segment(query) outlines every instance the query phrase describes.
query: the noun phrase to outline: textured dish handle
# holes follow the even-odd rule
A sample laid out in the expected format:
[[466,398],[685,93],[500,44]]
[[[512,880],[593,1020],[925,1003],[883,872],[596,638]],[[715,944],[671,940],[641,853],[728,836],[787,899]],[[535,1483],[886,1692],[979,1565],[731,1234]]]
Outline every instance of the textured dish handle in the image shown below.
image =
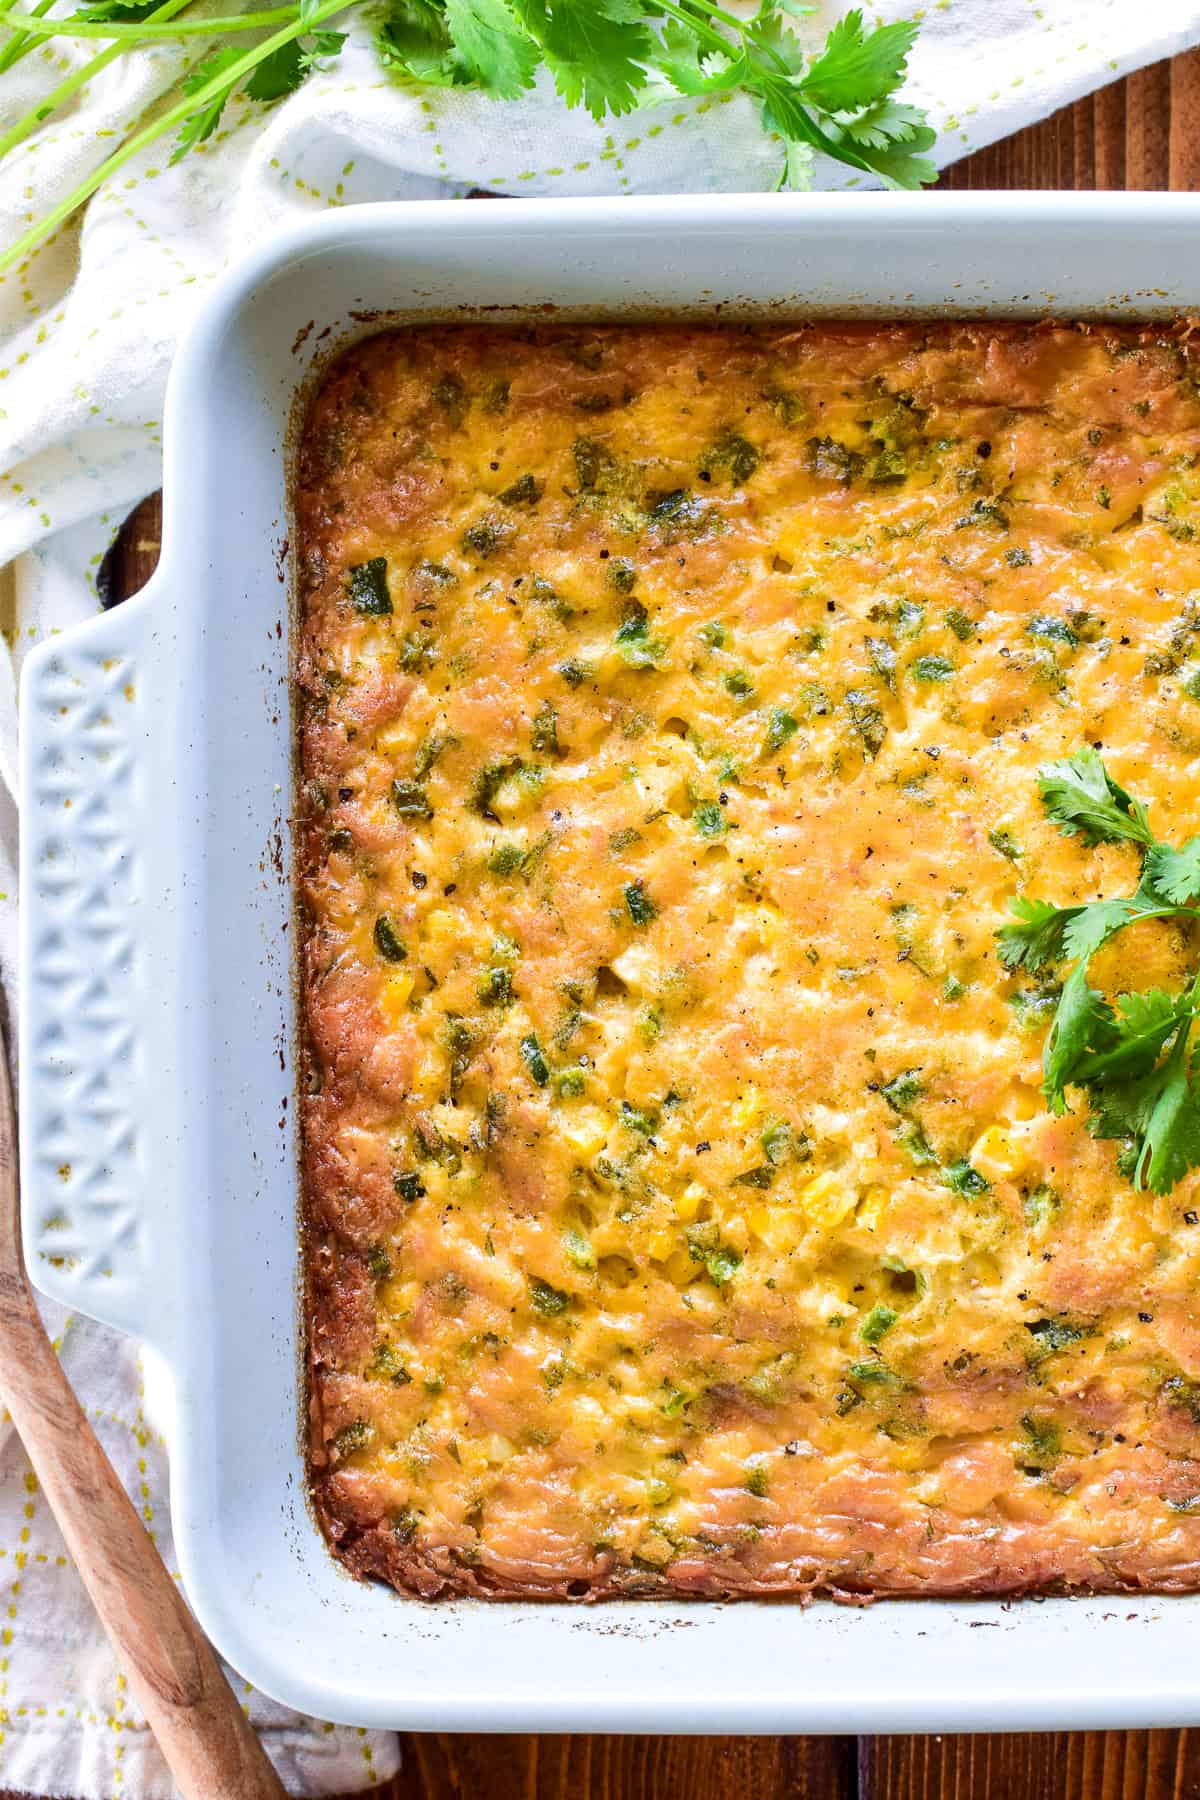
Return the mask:
[[136,1510],[120,1484],[70,1386],[19,1272],[20,1248],[15,1231],[16,1191],[14,1124],[5,1045],[0,1037],[0,1390],[79,1573],[117,1653],[120,1664],[186,1800],[284,1800],[284,1791],[200,1628],[160,1558]]
[[146,1131],[156,1112],[145,1030],[155,991],[147,954],[161,897],[154,889],[153,772],[147,752],[147,708],[169,718],[170,696],[155,691],[163,660],[151,627],[153,596],[150,588],[135,600],[31,651],[22,675],[21,1010],[20,1028],[22,1215],[27,1264],[37,1285],[54,1299],[155,1342],[167,1299],[148,1237]]

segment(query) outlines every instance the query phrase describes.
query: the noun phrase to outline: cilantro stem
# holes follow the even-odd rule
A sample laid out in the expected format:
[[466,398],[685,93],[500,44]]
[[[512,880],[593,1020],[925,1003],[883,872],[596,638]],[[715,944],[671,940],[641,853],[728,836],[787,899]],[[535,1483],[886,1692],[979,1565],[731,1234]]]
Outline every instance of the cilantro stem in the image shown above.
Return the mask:
[[[108,49],[100,53],[63,80],[14,123],[0,138],[0,160],[31,135],[41,123],[120,55],[126,53],[120,41],[111,43]],[[164,4],[151,15],[146,23],[161,21],[170,18],[191,4],[193,0],[164,0]],[[6,253],[0,259],[0,270],[14,259]]]
[[[795,123],[802,127],[802,135],[810,145],[832,158],[869,173],[871,164],[848,144],[835,142],[826,135],[805,105],[801,105],[800,90],[793,82],[791,72],[774,51],[770,51],[771,59],[779,64],[781,73],[772,77],[768,71],[760,71],[760,78],[768,82],[775,81],[786,87]],[[732,62],[737,58],[739,47],[673,0],[658,0],[658,10],[687,27],[692,33],[718,50]],[[707,0],[695,0],[696,4],[704,6],[706,14],[726,18],[738,30],[745,55],[745,36],[742,23],[708,5]],[[745,91],[760,100],[770,97],[747,80],[743,84]]]
[[263,28],[298,16],[295,5],[285,5],[269,10],[226,18],[206,19],[154,24],[149,21],[128,23],[75,21],[73,17],[62,20],[52,19],[29,24],[25,15],[0,7],[0,23],[24,22],[27,35],[38,38],[52,37],[145,40],[161,38],[174,39],[186,36],[215,36]]
[[[803,179],[808,163],[792,157],[804,145],[895,186],[916,186],[933,178],[933,165],[920,155],[935,135],[918,108],[885,104],[900,84],[916,23],[866,26],[860,6],[852,6],[813,56],[774,15],[812,10],[787,0],[760,0],[752,18],[727,11],[737,0],[656,0],[643,9],[623,0],[596,7],[605,28],[591,30],[588,0],[477,0],[397,0],[396,15],[378,37],[379,56],[423,85],[465,85],[496,94],[528,85],[538,65],[551,68],[568,105],[585,104],[597,118],[624,111],[657,73],[683,94],[739,91],[757,103],[763,127],[785,146],[784,179]],[[0,73],[49,39],[104,40],[104,50],[62,81],[0,136],[0,159],[31,137],[45,121],[125,52],[142,44],[213,39],[281,27],[242,56],[229,46],[192,69],[184,85],[194,90],[147,122],[116,120],[117,148],[42,219],[34,217],[17,240],[0,251],[0,273],[19,263],[148,145],[182,124],[172,161],[212,133],[224,104],[235,92],[264,101],[291,90],[320,59],[322,44],[307,52],[297,43],[323,21],[345,13],[351,0],[237,0],[229,15],[168,25],[192,0],[165,0],[139,19],[140,5],[79,7],[49,18],[56,0],[0,0],[0,28],[10,32],[0,52]],[[552,30],[539,16],[578,13],[578,28]],[[263,65],[289,45],[293,53],[274,69]],[[653,27],[664,18],[672,27],[660,37]],[[833,96],[845,104],[834,112],[825,102]],[[257,68],[264,76],[245,84]]]
[[28,14],[8,14],[16,28],[0,53],[0,73],[7,71],[34,47],[34,33],[31,21],[41,18],[55,2],[55,0],[39,0]]
[[[710,0],[690,0],[690,3],[710,19],[717,21],[736,33],[744,44],[746,36],[746,22],[725,11]],[[759,43],[755,46],[767,54],[790,83],[792,77],[792,72],[783,58],[770,45]],[[693,30],[696,22],[692,20]]]
[[[728,57],[732,57],[738,48],[710,25],[672,0],[660,0],[659,10],[687,28],[697,37]],[[740,34],[740,21],[731,21]],[[697,4],[703,4],[703,0],[697,0]],[[704,11],[716,10],[706,7]]]
[[[297,37],[308,34],[322,21],[346,9],[348,0],[320,0],[304,18],[295,17],[289,24],[238,58],[224,70],[132,136],[98,168],[0,254],[0,273],[10,268],[55,231],[89,197],[144,148],[233,88],[270,54]],[[191,0],[166,0],[177,9]]]

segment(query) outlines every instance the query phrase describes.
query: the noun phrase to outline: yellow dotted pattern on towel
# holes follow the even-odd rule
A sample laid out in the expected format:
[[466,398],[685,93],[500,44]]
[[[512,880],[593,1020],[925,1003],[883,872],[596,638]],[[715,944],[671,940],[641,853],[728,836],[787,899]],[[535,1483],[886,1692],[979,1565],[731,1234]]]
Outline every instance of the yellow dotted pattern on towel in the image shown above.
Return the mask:
[[[98,1680],[100,1637],[74,1655],[69,1648],[85,1605],[35,1475],[28,1467],[6,1412],[0,1411],[0,1789],[21,1774],[20,1787],[40,1787],[29,1779],[29,1759],[38,1738],[58,1721],[64,1730],[86,1731],[107,1741],[105,1787],[112,1800],[136,1800],[143,1791],[145,1758],[157,1759],[148,1748],[145,1725],[120,1671]],[[140,1358],[129,1380],[129,1406],[89,1406],[87,1415],[124,1482],[152,1538],[162,1549],[168,1529],[158,1510],[165,1487],[165,1443],[146,1418]],[[338,1786],[370,1788],[389,1778],[396,1764],[391,1736],[297,1718],[278,1730],[286,1737],[295,1768],[304,1769],[302,1742],[309,1740],[323,1777],[335,1739],[344,1763]],[[50,1652],[59,1693],[32,1693],[14,1660],[19,1654],[24,1633],[47,1654],[47,1644],[64,1647]],[[243,1708],[252,1714],[253,1687],[237,1677]],[[72,1323],[68,1317],[54,1347],[60,1351]],[[114,1356],[128,1355],[116,1338],[110,1341]],[[78,1354],[68,1368],[78,1379]]]

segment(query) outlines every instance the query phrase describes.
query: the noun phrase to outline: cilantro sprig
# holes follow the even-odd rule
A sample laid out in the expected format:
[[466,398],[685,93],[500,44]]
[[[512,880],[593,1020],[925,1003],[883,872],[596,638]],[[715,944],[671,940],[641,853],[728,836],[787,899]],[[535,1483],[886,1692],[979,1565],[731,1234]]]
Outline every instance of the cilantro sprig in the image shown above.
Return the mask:
[[[926,154],[936,138],[922,111],[897,99],[918,27],[908,20],[868,26],[856,7],[834,26],[814,56],[787,23],[817,10],[796,0],[762,0],[751,17],[737,17],[712,0],[386,0],[375,24],[374,43],[381,62],[400,79],[433,86],[477,89],[499,100],[515,100],[545,73],[568,106],[583,106],[597,121],[678,95],[697,98],[740,91],[756,104],[764,129],[780,140],[780,186],[809,187],[817,151],[879,180],[888,188],[917,188],[937,174]],[[347,0],[297,0],[264,9],[184,18],[196,0],[90,0],[65,16],[47,16],[53,0],[36,0],[27,12],[0,0],[0,24],[10,31],[0,50],[0,76],[49,37],[109,40],[96,56],[66,77],[0,135],[1,161],[120,55],[145,43],[208,41],[211,46],[184,78],[179,99],[131,134],[66,197],[0,253],[0,272],[16,264],[145,147],[165,135],[176,133],[172,161],[212,137],[233,94],[270,105],[339,55],[347,33],[321,27],[349,9]],[[227,41],[235,34],[254,34],[248,49]]]
[[1007,969],[1038,971],[1071,960],[1043,1052],[1043,1092],[1055,1115],[1068,1111],[1067,1089],[1080,1089],[1086,1098],[1092,1136],[1121,1141],[1119,1166],[1138,1189],[1166,1193],[1200,1161],[1200,1047],[1193,1041],[1193,1026],[1200,1011],[1200,971],[1178,995],[1156,989],[1118,994],[1115,1005],[1088,983],[1089,963],[1098,950],[1131,923],[1150,918],[1200,919],[1200,835],[1176,848],[1156,838],[1145,807],[1114,779],[1096,750],[1088,747],[1039,770],[1039,791],[1045,811],[1064,836],[1080,838],[1085,847],[1121,842],[1136,844],[1142,854],[1140,878],[1132,894],[1068,907],[1021,895],[1010,903],[1012,918],[996,931],[1000,956]]

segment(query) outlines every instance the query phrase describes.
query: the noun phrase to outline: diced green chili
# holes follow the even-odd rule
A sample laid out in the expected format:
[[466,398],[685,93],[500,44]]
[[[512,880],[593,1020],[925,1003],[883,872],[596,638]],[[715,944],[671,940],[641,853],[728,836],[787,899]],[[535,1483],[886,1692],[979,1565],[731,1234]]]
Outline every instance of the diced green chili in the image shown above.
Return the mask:
[[769,1163],[755,1166],[735,1176],[731,1182],[731,1186],[741,1186],[763,1190],[770,1188],[775,1176],[775,1168]]
[[530,1277],[529,1282],[530,1297],[533,1308],[540,1316],[549,1318],[562,1315],[570,1305],[571,1295],[536,1277]]
[[531,473],[526,472],[499,494],[500,502],[508,506],[533,505],[541,498],[543,490],[542,484]]
[[638,880],[625,885],[622,890],[628,914],[633,924],[639,927],[647,925],[658,916],[658,908],[646,892],[642,881]]
[[537,1086],[547,1086],[550,1080],[550,1071],[536,1034],[530,1032],[519,1043],[519,1052],[531,1078]]
[[564,1252],[568,1259],[575,1267],[586,1270],[593,1269],[596,1265],[596,1254],[589,1240],[577,1227],[571,1226],[564,1231],[562,1239]]
[[488,856],[487,867],[491,873],[503,876],[514,873],[522,867],[525,853],[520,845],[508,841],[497,845]]
[[945,1167],[943,1171],[945,1185],[953,1191],[968,1198],[981,1195],[989,1190],[990,1183],[962,1157]]
[[1053,615],[1035,614],[1029,621],[1026,627],[1026,634],[1035,640],[1062,645],[1069,648],[1078,648],[1079,639],[1076,633],[1066,621]]
[[764,756],[770,756],[779,750],[795,735],[799,728],[798,720],[783,707],[773,707],[769,714],[767,731],[765,736],[763,752]]
[[897,1322],[898,1314],[893,1308],[883,1304],[876,1304],[869,1312],[861,1327],[860,1336],[865,1343],[876,1346]]
[[913,1067],[900,1072],[880,1088],[880,1093],[889,1106],[897,1113],[904,1113],[921,1097],[923,1089],[920,1077],[921,1071],[919,1067]]
[[477,987],[477,992],[481,1005],[488,1008],[505,1009],[515,1000],[512,972],[509,968],[501,966],[488,968],[480,978]]
[[530,742],[533,753],[562,757],[565,753],[558,739],[558,720],[556,708],[547,699],[532,719],[530,729]]
[[387,961],[400,962],[407,960],[407,951],[390,916],[382,913],[376,920],[373,934],[375,947],[379,955]]
[[703,801],[696,805],[692,814],[692,823],[699,835],[710,839],[719,837],[727,830],[728,823],[724,810],[717,801]]
[[375,557],[361,564],[350,567],[348,571],[349,596],[358,613],[369,616],[391,615],[393,611],[387,580],[388,567],[386,557]]
[[949,679],[955,672],[955,665],[949,658],[935,654],[929,654],[917,658],[910,667],[909,674],[917,681],[924,684],[940,684]]
[[401,779],[397,779],[392,782],[391,793],[392,803],[401,816],[429,819],[434,815],[424,788],[414,781]]
[[336,1457],[342,1459],[366,1447],[371,1441],[374,1435],[374,1427],[365,1419],[356,1419],[341,1428],[333,1437],[332,1448]]

